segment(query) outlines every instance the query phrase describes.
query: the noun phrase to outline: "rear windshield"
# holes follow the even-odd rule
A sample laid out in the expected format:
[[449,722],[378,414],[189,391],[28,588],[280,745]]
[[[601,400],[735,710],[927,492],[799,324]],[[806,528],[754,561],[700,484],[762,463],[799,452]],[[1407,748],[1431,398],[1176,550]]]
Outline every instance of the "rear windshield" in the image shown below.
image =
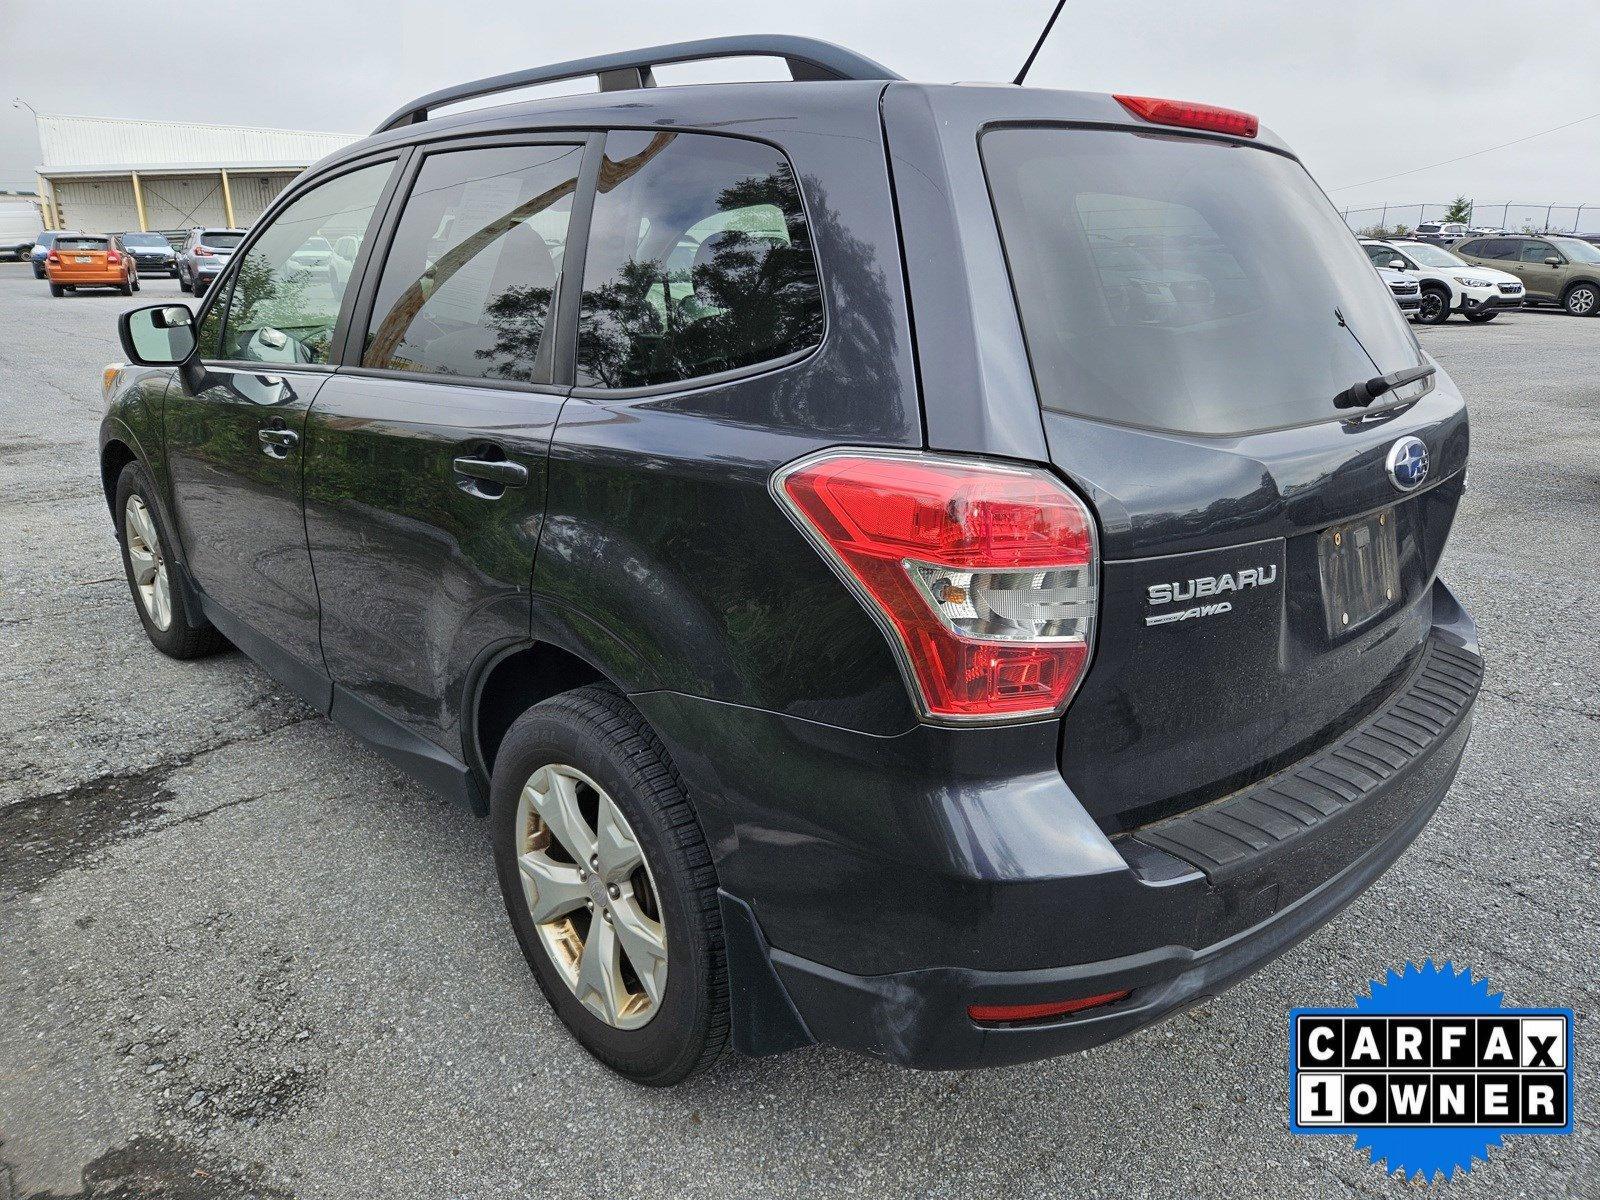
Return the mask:
[[243,239],[244,234],[233,232],[219,232],[207,231],[201,234],[200,243],[208,248],[217,249],[231,249],[237,247]]
[[[1218,436],[1334,419],[1333,397],[1358,380],[1416,365],[1421,359],[1412,334],[1360,245],[1301,166],[1285,156],[1258,148],[1180,135],[1034,127],[991,130],[981,144],[1039,395],[1046,408],[1129,425]],[[1397,402],[1416,398],[1421,386],[1394,396]]]
[[108,243],[105,237],[78,236],[76,237],[61,237],[56,240],[54,248],[59,251],[79,250],[84,251],[95,251],[106,250]]
[[167,247],[169,244],[165,238],[157,234],[139,233],[129,233],[122,236],[124,244],[131,247]]

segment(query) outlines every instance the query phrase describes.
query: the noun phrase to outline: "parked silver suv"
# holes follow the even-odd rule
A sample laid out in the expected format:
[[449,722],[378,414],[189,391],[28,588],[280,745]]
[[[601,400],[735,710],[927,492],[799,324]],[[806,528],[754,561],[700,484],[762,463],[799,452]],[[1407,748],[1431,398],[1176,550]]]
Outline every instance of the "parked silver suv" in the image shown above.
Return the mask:
[[245,237],[246,230],[218,228],[193,228],[190,232],[178,256],[176,274],[180,290],[191,292],[197,296],[205,294],[211,283],[228,263],[234,250]]

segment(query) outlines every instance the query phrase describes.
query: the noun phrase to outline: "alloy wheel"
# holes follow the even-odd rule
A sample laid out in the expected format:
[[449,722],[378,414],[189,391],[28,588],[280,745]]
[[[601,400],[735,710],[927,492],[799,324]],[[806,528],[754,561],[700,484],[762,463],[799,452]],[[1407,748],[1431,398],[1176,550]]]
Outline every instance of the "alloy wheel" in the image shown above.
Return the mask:
[[1447,319],[1445,298],[1435,291],[1424,291],[1421,298],[1420,307],[1420,314],[1424,321],[1432,323]]
[[615,802],[593,779],[572,766],[552,764],[539,768],[522,788],[516,815],[516,850],[526,903],[543,946],[569,989],[600,1020],[617,1029],[636,1029],[648,1023],[659,1009],[667,980],[668,952],[658,893],[641,844]]
[[1595,290],[1585,287],[1580,287],[1573,290],[1569,295],[1567,303],[1568,311],[1576,315],[1586,316],[1594,311],[1597,301]]
[[125,513],[125,530],[129,562],[134,584],[148,617],[158,630],[165,630],[171,625],[172,611],[169,572],[153,518],[141,497],[133,494],[128,500]]

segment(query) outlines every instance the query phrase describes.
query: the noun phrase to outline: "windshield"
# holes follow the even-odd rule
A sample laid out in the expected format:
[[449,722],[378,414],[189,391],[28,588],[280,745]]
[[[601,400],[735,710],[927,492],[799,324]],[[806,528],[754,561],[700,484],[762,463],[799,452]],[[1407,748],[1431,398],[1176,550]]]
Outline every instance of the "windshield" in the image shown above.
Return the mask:
[[159,235],[146,233],[129,233],[122,235],[124,244],[130,247],[158,247],[167,248],[169,244],[166,239]]
[[1419,364],[1419,350],[1392,297],[1338,214],[1298,163],[1273,151],[1180,135],[1035,127],[992,130],[981,144],[1039,396],[1046,408],[1131,425],[1219,436],[1335,419],[1332,397],[1358,381]]
[[238,246],[243,239],[244,234],[235,232],[206,231],[201,235],[200,243],[209,249],[223,249],[230,250]]
[[1600,249],[1588,242],[1573,238],[1553,238],[1549,240],[1570,259],[1589,264],[1600,263]]
[[1440,246],[1426,243],[1401,243],[1400,246],[1407,255],[1422,265],[1437,267],[1454,267],[1469,266],[1466,262],[1454,254]]

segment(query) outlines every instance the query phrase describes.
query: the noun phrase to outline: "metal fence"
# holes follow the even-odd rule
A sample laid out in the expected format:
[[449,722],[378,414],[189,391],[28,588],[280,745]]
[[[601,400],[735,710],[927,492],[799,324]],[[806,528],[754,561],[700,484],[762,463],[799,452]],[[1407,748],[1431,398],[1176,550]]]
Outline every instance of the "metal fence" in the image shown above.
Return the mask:
[[[1467,219],[1468,225],[1522,232],[1564,232],[1579,233],[1600,230],[1600,202],[1570,204],[1505,202],[1501,203],[1474,203]],[[1341,210],[1345,221],[1355,231],[1399,228],[1413,229],[1423,221],[1442,221],[1453,202],[1391,204]]]

